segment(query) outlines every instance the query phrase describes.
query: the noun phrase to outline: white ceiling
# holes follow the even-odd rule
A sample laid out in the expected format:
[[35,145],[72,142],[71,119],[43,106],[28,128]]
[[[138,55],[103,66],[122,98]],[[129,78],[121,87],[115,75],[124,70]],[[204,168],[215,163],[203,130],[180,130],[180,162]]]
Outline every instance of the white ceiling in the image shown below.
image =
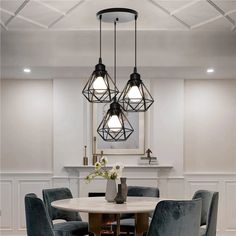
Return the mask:
[[[1,0],[0,13],[1,11],[1,26],[6,30],[90,30],[97,29],[98,23],[96,16],[96,12],[104,8],[115,7],[122,7],[133,8],[139,12],[139,18],[138,25],[140,30],[221,30],[235,30],[236,26],[236,0]],[[127,23],[122,26],[122,29],[133,29],[132,23]],[[109,29],[113,26],[109,24],[104,24],[104,28]]]
[[[218,31],[211,31],[209,32],[201,31],[138,31],[138,68],[144,78],[183,78],[187,79],[196,78],[217,78],[224,79],[229,78],[236,79],[236,32]],[[90,75],[98,61],[99,47],[99,35],[97,31],[87,31],[4,31],[2,34],[2,45],[1,56],[2,78],[86,78]],[[118,38],[117,45],[117,55],[118,77],[127,78],[132,71],[134,63],[134,56],[133,31],[120,31],[116,33]],[[105,31],[103,34],[103,39],[102,43],[103,47],[102,54],[103,61],[112,76],[113,70],[113,31]],[[206,73],[206,69],[210,67],[215,68],[215,73],[210,75]],[[22,71],[24,67],[29,67],[33,70],[30,74],[26,74]]]
[[[98,28],[99,24],[95,14],[102,9],[112,7],[125,7],[137,10],[139,14],[138,23],[138,62],[139,70],[144,78],[180,78],[189,79],[193,78],[200,79],[211,78],[228,79],[236,79],[236,0],[0,0],[1,26],[1,78],[35,78],[39,79],[56,78],[88,78],[98,60],[99,42]],[[133,42],[133,22],[118,24],[118,61],[118,77],[126,78],[132,72],[134,51]],[[113,39],[112,24],[103,23],[103,44],[102,57],[111,75],[113,70]],[[33,71],[29,74],[23,74],[22,69],[29,66]],[[214,67],[216,72],[210,75],[205,72],[208,67]]]

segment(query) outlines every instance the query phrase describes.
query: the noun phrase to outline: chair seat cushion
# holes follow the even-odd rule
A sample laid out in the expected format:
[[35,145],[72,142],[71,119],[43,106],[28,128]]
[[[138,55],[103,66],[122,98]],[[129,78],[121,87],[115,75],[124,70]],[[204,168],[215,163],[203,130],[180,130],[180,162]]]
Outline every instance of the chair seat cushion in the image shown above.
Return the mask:
[[123,227],[134,227],[135,225],[135,220],[132,218],[127,218],[129,219],[124,219],[120,220],[120,226]]
[[206,232],[206,228],[204,227],[200,227],[200,236],[205,236]]
[[[134,232],[135,228],[135,219],[131,218],[127,219],[121,219],[120,222],[120,228],[121,232]],[[114,227],[116,227],[116,222],[115,222],[111,225]],[[151,218],[149,218],[149,225],[151,221]]]
[[87,222],[77,221],[68,221],[66,222],[54,224],[54,230],[56,234],[56,235],[67,236],[72,236],[76,235],[80,236],[87,235],[88,233],[88,224]]
[[[123,226],[123,225],[126,226],[134,226],[135,224],[135,219],[133,218],[129,218],[127,219],[121,219],[120,221],[120,225]],[[150,216],[149,219],[149,225],[151,221],[151,220]]]

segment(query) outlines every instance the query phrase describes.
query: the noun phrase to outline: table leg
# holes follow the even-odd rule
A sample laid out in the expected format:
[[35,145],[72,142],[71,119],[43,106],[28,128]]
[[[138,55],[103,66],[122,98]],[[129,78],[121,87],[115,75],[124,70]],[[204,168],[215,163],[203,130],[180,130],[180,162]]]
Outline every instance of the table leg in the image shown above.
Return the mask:
[[117,214],[116,217],[116,223],[117,221],[116,226],[116,236],[119,236],[120,234],[120,214]]
[[96,236],[100,236],[101,234],[102,229],[105,229],[102,227],[105,227],[110,224],[116,220],[117,222],[117,232],[116,236],[120,235],[120,215],[118,214],[112,214],[94,213],[89,213],[89,232],[93,233]]
[[149,214],[147,213],[136,213],[135,216],[135,236],[143,236],[143,233],[147,232],[149,224]]
[[101,234],[102,225],[103,221],[103,215],[99,213],[89,213],[89,232],[93,233],[96,236],[100,236]]

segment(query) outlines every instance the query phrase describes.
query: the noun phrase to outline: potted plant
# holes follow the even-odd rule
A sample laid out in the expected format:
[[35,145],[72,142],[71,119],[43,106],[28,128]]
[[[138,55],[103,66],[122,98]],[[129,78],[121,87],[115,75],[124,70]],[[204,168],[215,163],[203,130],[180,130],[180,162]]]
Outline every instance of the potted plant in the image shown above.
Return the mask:
[[105,198],[108,202],[113,202],[115,198],[117,193],[116,180],[117,179],[118,179],[122,176],[123,166],[122,166],[118,164],[114,165],[111,169],[106,166],[108,162],[107,158],[104,156],[100,158],[99,162],[97,162],[96,161],[94,170],[88,175],[87,175],[85,179],[87,183],[88,183],[94,179],[96,177],[102,177],[106,179],[107,179],[106,191]]

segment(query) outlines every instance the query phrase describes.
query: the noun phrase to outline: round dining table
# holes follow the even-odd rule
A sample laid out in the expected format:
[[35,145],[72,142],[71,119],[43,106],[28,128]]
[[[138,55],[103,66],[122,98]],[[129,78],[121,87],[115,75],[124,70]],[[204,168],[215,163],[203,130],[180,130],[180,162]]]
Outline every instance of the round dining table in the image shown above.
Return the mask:
[[126,202],[122,204],[117,204],[114,202],[107,202],[104,197],[88,197],[84,198],[74,198],[55,201],[51,203],[53,207],[67,211],[80,212],[84,212],[88,213],[88,217],[89,221],[88,223],[89,231],[90,232],[98,236],[100,236],[103,226],[116,221],[116,235],[120,235],[120,215],[122,214],[133,213],[135,220],[135,235],[140,236],[148,230],[149,222],[149,213],[155,210],[154,209],[159,201],[163,200],[159,198],[145,197],[128,197]]

